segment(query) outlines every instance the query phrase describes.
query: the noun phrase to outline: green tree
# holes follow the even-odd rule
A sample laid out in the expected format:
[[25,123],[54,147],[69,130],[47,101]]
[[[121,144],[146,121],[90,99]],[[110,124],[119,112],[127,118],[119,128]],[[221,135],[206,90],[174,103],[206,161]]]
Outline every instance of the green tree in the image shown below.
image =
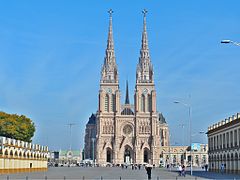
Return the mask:
[[28,142],[29,142],[33,141],[31,140],[34,135],[35,130],[35,126],[31,119],[23,115],[12,114],[8,114],[0,111],[0,136],[3,136],[11,138]]

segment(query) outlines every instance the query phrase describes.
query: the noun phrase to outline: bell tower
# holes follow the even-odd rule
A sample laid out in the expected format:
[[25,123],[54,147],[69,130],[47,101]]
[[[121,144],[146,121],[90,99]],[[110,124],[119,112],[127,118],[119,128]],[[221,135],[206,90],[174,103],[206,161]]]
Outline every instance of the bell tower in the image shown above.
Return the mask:
[[96,147],[97,151],[96,156],[97,163],[102,163],[106,162],[113,163],[115,155],[114,151],[115,147],[115,134],[117,130],[116,127],[116,117],[121,114],[120,95],[119,85],[118,72],[115,55],[114,48],[113,34],[112,21],[112,15],[113,11],[111,9],[108,11],[109,15],[109,26],[107,43],[107,47],[105,53],[104,63],[101,70],[101,75],[100,84],[98,108],[97,119]]

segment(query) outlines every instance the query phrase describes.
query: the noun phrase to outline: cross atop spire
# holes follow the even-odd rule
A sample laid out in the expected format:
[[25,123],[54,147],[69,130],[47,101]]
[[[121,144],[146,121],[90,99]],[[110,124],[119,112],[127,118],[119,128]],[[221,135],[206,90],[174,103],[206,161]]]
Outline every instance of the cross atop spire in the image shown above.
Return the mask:
[[145,9],[141,12],[145,15],[144,16],[145,18],[148,11]]
[[111,9],[110,8],[108,12],[110,16],[111,18],[112,16],[113,10]]

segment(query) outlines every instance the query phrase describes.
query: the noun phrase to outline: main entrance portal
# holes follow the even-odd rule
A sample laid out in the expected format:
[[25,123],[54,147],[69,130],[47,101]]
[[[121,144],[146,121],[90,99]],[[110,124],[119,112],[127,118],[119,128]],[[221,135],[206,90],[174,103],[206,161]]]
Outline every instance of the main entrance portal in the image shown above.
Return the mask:
[[144,162],[145,163],[149,163],[150,155],[150,151],[146,148],[145,147],[143,156]]
[[124,154],[124,163],[129,164],[133,163],[132,162],[132,152],[131,148],[127,146],[125,149]]

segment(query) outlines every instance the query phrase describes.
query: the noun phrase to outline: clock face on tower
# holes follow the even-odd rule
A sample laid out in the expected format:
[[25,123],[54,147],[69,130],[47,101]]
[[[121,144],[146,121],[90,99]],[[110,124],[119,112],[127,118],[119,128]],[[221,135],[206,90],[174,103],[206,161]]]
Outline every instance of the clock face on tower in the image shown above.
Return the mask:
[[148,93],[148,89],[145,88],[143,91],[144,94],[147,94]]
[[112,89],[110,88],[108,88],[107,91],[107,93],[111,94],[112,93]]

